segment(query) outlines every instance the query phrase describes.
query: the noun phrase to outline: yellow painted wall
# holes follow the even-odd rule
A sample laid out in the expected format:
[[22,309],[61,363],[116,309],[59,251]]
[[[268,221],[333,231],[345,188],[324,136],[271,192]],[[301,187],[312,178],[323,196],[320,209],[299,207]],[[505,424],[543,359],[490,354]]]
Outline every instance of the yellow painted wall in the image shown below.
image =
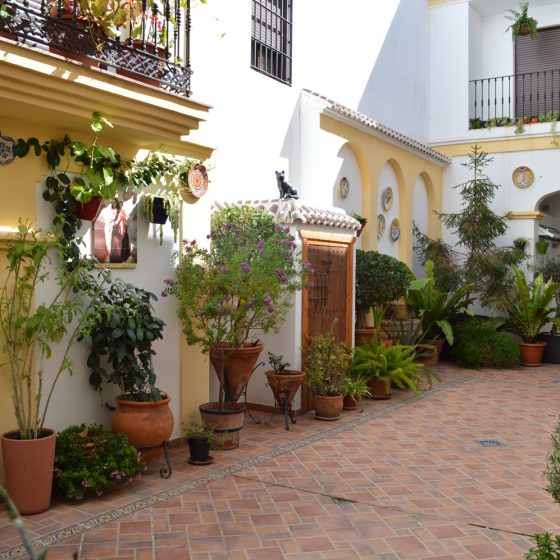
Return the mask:
[[323,114],[321,120],[321,128],[346,140],[357,161],[361,176],[362,204],[361,215],[367,218],[370,226],[365,228],[361,238],[363,250],[375,250],[377,246],[376,226],[378,210],[378,185],[381,172],[387,162],[391,165],[397,178],[399,193],[399,219],[401,227],[401,235],[399,241],[399,259],[408,265],[412,265],[413,238],[412,231],[413,207],[413,193],[415,184],[419,176],[423,178],[427,188],[429,207],[429,236],[435,238],[441,236],[441,225],[433,211],[441,211],[442,197],[443,170],[442,166],[417,154],[370,134],[366,131]]

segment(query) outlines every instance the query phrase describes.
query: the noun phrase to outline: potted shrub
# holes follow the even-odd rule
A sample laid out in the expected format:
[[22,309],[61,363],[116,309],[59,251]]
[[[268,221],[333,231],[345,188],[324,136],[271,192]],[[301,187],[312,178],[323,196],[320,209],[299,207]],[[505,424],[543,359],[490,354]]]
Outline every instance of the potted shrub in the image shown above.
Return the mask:
[[433,270],[434,266],[432,261],[428,259],[426,263],[426,278],[413,280],[408,287],[405,299],[408,305],[414,312],[419,319],[422,327],[424,344],[430,344],[436,348],[434,355],[435,364],[438,360],[444,343],[443,336],[450,346],[454,343],[453,333],[450,321],[460,314],[469,313],[468,307],[472,301],[469,293],[474,287],[470,284],[464,285],[451,294],[439,291],[436,285]]
[[[560,363],[560,334],[554,323],[549,333],[539,333],[539,340],[546,342],[546,345],[544,349],[542,361],[546,363]],[[542,274],[545,281],[550,279],[556,283],[560,283],[560,260],[556,259],[550,259],[543,265],[537,269],[537,272]],[[560,291],[555,292],[555,300],[557,308],[560,306]],[[556,316],[559,316],[560,312],[557,309]]]
[[289,412],[293,424],[295,422],[291,407],[294,399],[306,375],[305,371],[290,369],[291,364],[284,361],[282,356],[268,352],[269,364],[273,369],[265,372],[270,387],[274,395],[275,403],[284,411],[286,424],[286,429],[288,429],[287,418]]
[[398,299],[405,294],[406,288],[410,282],[412,274],[406,265],[394,258],[375,251],[356,250],[356,275],[355,296],[356,322],[355,341],[356,345],[370,340],[374,330],[381,327],[380,322],[372,327],[367,327],[367,315],[373,308],[375,320],[380,321],[383,315],[383,311],[389,303]]
[[[72,362],[69,357],[69,349],[86,327],[85,314],[88,306],[76,294],[82,293],[90,283],[84,281],[91,270],[90,263],[82,259],[70,270],[64,264],[57,266],[51,263],[64,262],[66,246],[57,236],[33,230],[28,226],[20,223],[7,252],[7,274],[0,293],[0,327],[4,340],[2,348],[10,377],[12,390],[11,398],[18,428],[2,434],[2,451],[8,491],[22,514],[34,514],[48,509],[50,505],[55,446],[55,431],[44,426],[50,401],[56,385],[61,376],[72,371]],[[64,338],[65,349],[50,387],[45,386],[44,363],[52,356],[52,347]],[[35,302],[37,286],[49,280],[57,283],[58,289],[53,297],[41,303]],[[90,276],[92,303],[95,299],[97,286]]]
[[549,246],[549,242],[544,239],[540,239],[536,242],[535,246],[538,254],[541,255],[545,255],[547,252]]
[[258,338],[261,333],[278,332],[287,312],[292,307],[294,294],[302,288],[305,269],[296,251],[295,239],[288,228],[276,224],[272,215],[263,210],[244,205],[221,209],[212,215],[210,248],[204,248],[195,241],[183,242],[183,252],[178,256],[175,279],[170,280],[165,292],[177,297],[179,315],[188,344],[199,345],[204,353],[208,353],[219,380],[218,402],[206,403],[199,407],[204,421],[222,429],[228,424],[231,431],[224,448],[229,449],[237,447],[244,416],[244,404],[237,402],[252,373],[262,348]]
[[189,446],[190,456],[188,462],[194,465],[205,465],[210,464],[215,460],[209,454],[211,448],[218,449],[222,447],[225,441],[225,435],[218,435],[212,426],[203,424],[195,424],[185,430],[185,437]]
[[526,1],[521,1],[519,5],[519,10],[510,9],[505,17],[509,20],[513,22],[506,30],[512,30],[512,38],[514,39],[519,36],[531,35],[532,40],[537,37],[537,27],[538,23],[536,19],[528,16],[529,3]]
[[540,366],[544,347],[546,343],[537,339],[541,330],[546,324],[551,323],[557,327],[560,325],[560,317],[551,317],[550,315],[557,312],[557,305],[551,306],[556,293],[560,288],[560,284],[555,282],[550,278],[544,284],[543,275],[539,274],[530,285],[528,285],[523,271],[514,266],[514,288],[511,299],[507,302],[507,310],[509,317],[506,323],[506,327],[509,331],[522,337],[523,342],[519,342],[521,353],[521,364],[528,366]]
[[347,377],[344,389],[343,410],[356,410],[364,398],[371,397],[371,394],[369,388],[368,381],[364,376],[351,372]]
[[128,441],[124,433],[115,434],[101,426],[83,424],[79,426],[72,426],[57,434],[54,476],[54,485],[66,498],[78,500],[88,496],[99,496],[109,489],[140,478],[145,467],[140,453]]
[[[112,431],[125,433],[131,444],[140,449],[162,445],[170,436],[173,430],[173,417],[169,407],[170,397],[155,386],[156,378],[152,363],[152,356],[156,354],[152,347],[153,342],[161,338],[164,325],[163,321],[154,316],[151,301],[157,299],[154,294],[118,279],[113,279],[99,294],[95,307],[88,317],[88,328],[91,338],[91,349],[87,363],[91,370],[89,381],[96,390],[101,391],[103,382],[111,383],[119,387],[120,395],[116,399],[116,409],[112,418]],[[145,462],[151,463],[161,455],[161,448],[143,452]]]
[[360,346],[355,349],[352,370],[355,374],[364,376],[370,383],[369,388],[373,399],[387,399],[391,397],[391,385],[393,384],[399,388],[406,388],[418,393],[422,381],[427,381],[431,387],[433,377],[440,381],[439,376],[424,365],[415,361],[415,346],[404,346],[399,344],[387,347],[379,342],[375,334],[371,342]]
[[452,355],[460,366],[475,369],[483,367],[493,367],[498,368],[511,367],[520,363],[520,352],[519,345],[507,334],[496,330],[504,321],[500,318],[486,320],[478,318],[469,318],[456,326],[456,335]]
[[526,249],[528,245],[529,241],[526,237],[518,237],[514,239],[513,244],[515,248],[523,252],[525,252]]
[[313,407],[315,411],[315,418],[322,420],[334,420],[338,419],[343,408],[343,399],[346,389],[346,384],[352,361],[352,352],[344,343],[336,341],[332,330],[324,333],[308,337],[305,353],[305,366],[307,374],[306,382],[313,396]]

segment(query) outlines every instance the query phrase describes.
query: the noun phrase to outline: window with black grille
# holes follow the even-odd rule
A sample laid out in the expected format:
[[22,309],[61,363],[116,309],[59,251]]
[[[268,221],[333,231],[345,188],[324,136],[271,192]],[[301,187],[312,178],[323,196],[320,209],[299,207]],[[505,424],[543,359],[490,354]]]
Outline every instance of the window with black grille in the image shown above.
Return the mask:
[[252,29],[251,52],[251,67],[284,83],[291,85],[292,75],[292,0],[252,0]]

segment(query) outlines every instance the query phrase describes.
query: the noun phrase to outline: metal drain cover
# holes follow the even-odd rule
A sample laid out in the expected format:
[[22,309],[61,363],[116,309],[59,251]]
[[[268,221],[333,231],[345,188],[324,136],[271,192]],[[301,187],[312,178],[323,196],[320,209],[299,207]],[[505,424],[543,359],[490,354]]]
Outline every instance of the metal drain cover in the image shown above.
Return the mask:
[[482,439],[477,442],[486,447],[495,447],[503,445],[501,444],[503,443],[498,440],[492,439]]

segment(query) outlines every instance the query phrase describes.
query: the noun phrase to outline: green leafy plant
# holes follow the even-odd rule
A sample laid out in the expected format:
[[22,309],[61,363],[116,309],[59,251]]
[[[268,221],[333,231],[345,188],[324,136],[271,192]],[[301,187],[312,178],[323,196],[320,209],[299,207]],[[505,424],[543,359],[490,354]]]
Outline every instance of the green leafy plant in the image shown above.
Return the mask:
[[560,423],[557,423],[554,431],[551,435],[552,448],[547,457],[547,465],[544,473],[549,483],[546,489],[557,503],[560,503]]
[[371,396],[368,384],[368,379],[364,375],[360,375],[352,372],[347,377],[344,386],[344,395],[352,398],[358,402]]
[[485,366],[500,368],[513,366],[519,363],[520,353],[518,344],[509,336],[505,333],[497,332],[497,327],[503,323],[503,319],[482,320],[477,318],[472,318],[459,323],[455,328],[456,334],[455,344],[451,355],[461,366],[476,369]]
[[468,312],[468,307],[472,301],[469,293],[473,286],[469,284],[464,285],[452,294],[439,291],[436,285],[433,272],[433,263],[429,259],[426,263],[426,278],[413,280],[409,285],[405,299],[408,306],[413,310],[420,320],[424,339],[429,340],[439,338],[442,334],[451,346],[454,342],[453,333],[450,321],[460,314]]
[[[148,221],[153,222],[153,215],[154,199],[159,198],[163,199],[163,207],[169,219],[174,235],[174,242],[177,242],[178,233],[180,225],[181,207],[182,205],[180,199],[174,193],[160,189],[153,193],[143,193],[141,200],[141,207]],[[160,246],[163,242],[163,224],[158,224]]]
[[185,429],[185,439],[197,439],[205,441],[212,446],[217,447],[222,447],[227,439],[225,435],[218,436],[215,432],[213,427],[204,423],[200,423],[198,424],[193,424]]
[[18,510],[6,489],[0,484],[0,498],[5,501],[7,511],[10,519],[14,524],[19,533],[26,551],[30,560],[46,560],[48,552],[48,547],[40,552],[39,552],[34,548],[32,539],[26,529],[23,520],[18,511]]
[[368,380],[377,378],[383,381],[388,392],[392,382],[400,388],[409,388],[418,394],[421,390],[421,385],[423,381],[431,386],[433,378],[440,380],[439,376],[429,368],[422,364],[415,362],[415,346],[394,345],[388,348],[380,342],[375,334],[370,343],[361,345],[355,349],[354,354],[352,371],[358,375],[362,375]]
[[129,443],[125,435],[121,433],[116,434],[101,426],[80,424],[80,426],[72,426],[57,434],[54,476],[54,486],[62,491],[67,498],[79,500],[87,496],[102,495],[106,490],[115,486],[124,484],[141,477],[141,473],[145,468],[140,453]]
[[537,38],[537,27],[538,23],[536,19],[528,16],[529,3],[526,1],[521,1],[519,5],[519,10],[512,9],[508,10],[508,14],[504,17],[513,22],[506,30],[512,30],[512,38],[514,39],[518,36],[526,35],[530,34],[533,40]]
[[356,277],[355,296],[357,327],[365,327],[367,315],[372,308],[382,308],[389,303],[398,299],[404,295],[412,277],[412,273],[405,264],[390,256],[382,254],[376,251],[370,251],[356,250]]
[[275,373],[281,375],[285,375],[290,373],[289,369],[291,365],[289,362],[285,362],[282,355],[277,355],[273,353],[268,352],[269,363]]
[[560,326],[560,317],[549,317],[552,313],[557,311],[557,306],[549,306],[554,298],[556,291],[560,289],[560,284],[553,282],[551,278],[544,284],[542,273],[538,275],[532,283],[528,285],[523,271],[514,266],[515,276],[515,289],[507,306],[509,318],[506,322],[506,329],[522,337],[525,342],[532,343],[536,341],[538,334],[546,324],[553,323],[556,327]]
[[515,248],[519,250],[524,252],[528,245],[529,241],[526,237],[518,237],[513,240],[513,244]]
[[335,396],[345,394],[347,381],[352,362],[352,352],[344,343],[336,341],[332,330],[324,333],[308,337],[304,358],[305,368],[307,375],[306,382],[313,394],[324,396]]
[[153,307],[151,301],[157,299],[154,294],[118,279],[114,279],[111,283],[99,293],[95,306],[88,316],[88,331],[90,332],[92,345],[87,363],[91,370],[89,382],[97,390],[101,390],[103,381],[117,385],[123,399],[137,401],[158,401],[163,398],[160,390],[155,387],[156,376],[153,370],[152,357],[155,353],[152,347],[153,342],[162,337],[164,322],[153,315]]
[[[101,285],[94,281],[91,262],[83,258],[72,271],[57,265],[57,261],[63,258],[66,246],[59,238],[41,231],[20,222],[7,251],[7,271],[0,295],[0,327],[4,338],[3,349],[10,373],[14,410],[21,439],[34,439],[40,437],[51,398],[59,378],[66,373],[71,374],[73,365],[69,355],[70,348],[78,338],[87,332],[87,314],[92,307]],[[66,336],[64,353],[43,404],[45,361],[51,359],[53,346],[62,341]],[[34,301],[40,285],[50,281],[57,284],[57,291],[49,300],[38,303]],[[90,303],[85,303],[77,294],[89,293]]]
[[525,556],[526,560],[560,560],[560,536],[554,536],[547,532],[547,533],[534,535],[531,539],[535,542],[536,546],[530,549]]
[[545,255],[547,251],[549,246],[549,242],[547,240],[543,239],[539,239],[536,243],[535,245],[537,250],[537,253],[541,255]]

